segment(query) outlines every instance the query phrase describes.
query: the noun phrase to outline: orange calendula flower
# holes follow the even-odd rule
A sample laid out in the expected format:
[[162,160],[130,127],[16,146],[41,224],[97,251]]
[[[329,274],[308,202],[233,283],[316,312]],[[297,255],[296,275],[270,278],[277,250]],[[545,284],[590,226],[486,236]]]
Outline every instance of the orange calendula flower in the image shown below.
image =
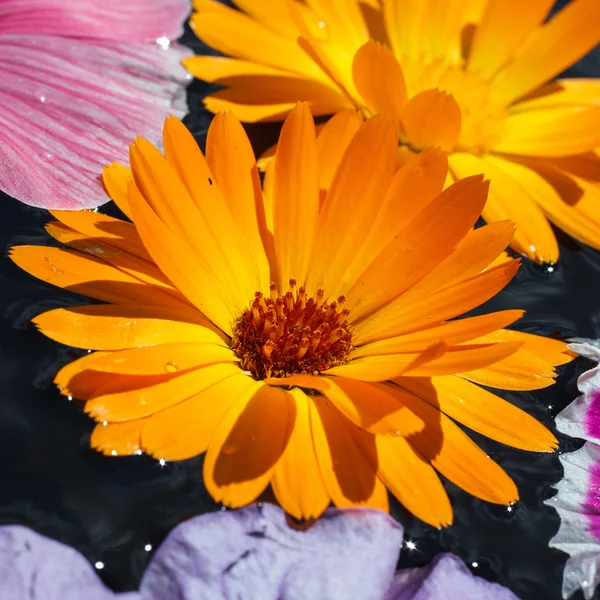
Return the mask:
[[183,60],[189,71],[200,79],[227,86],[205,98],[208,110],[231,110],[243,121],[281,120],[298,100],[309,102],[314,115],[328,115],[353,106],[368,116],[383,111],[393,116],[398,129],[402,160],[434,143],[449,151],[451,181],[482,172],[491,180],[490,196],[483,214],[487,223],[510,219],[518,226],[511,247],[538,262],[556,262],[560,251],[548,220],[583,242],[600,250],[600,156],[595,152],[600,146],[600,79],[563,79],[547,83],[600,42],[600,1],[574,0],[548,21],[544,21],[555,0],[448,0],[444,2],[429,0],[274,0],[267,2],[234,0],[239,12],[212,0],[196,0],[192,26],[202,41],[233,58],[197,56]]
[[540,422],[477,384],[511,390],[529,390],[552,385],[555,365],[571,360],[565,343],[504,329],[523,314],[519,309],[454,319],[500,292],[516,272],[519,260],[496,260],[512,237],[513,225],[504,221],[472,230],[486,200],[488,186],[481,175],[460,180],[443,191],[448,161],[440,149],[427,149],[396,171],[396,130],[392,119],[379,115],[364,123],[348,112],[327,123],[318,140],[309,107],[300,103],[285,121],[271,171],[262,190],[252,149],[239,121],[232,114],[218,114],[210,125],[205,158],[188,130],[174,117],[164,127],[164,156],[148,142],[138,138],[130,148],[131,171],[116,164],[105,171],[106,186],[131,223],[93,212],[52,212],[58,221],[48,224],[49,234],[74,249],[33,246],[13,247],[11,257],[20,267],[43,280],[105,302],[48,311],[33,319],[44,334],[67,345],[96,351],[64,367],[55,379],[63,394],[86,400],[85,411],[99,422],[92,435],[92,446],[111,456],[145,452],[166,460],[182,460],[205,452],[204,481],[214,499],[235,508],[252,502],[270,485],[281,506],[296,518],[318,517],[327,505],[388,508],[387,488],[414,514],[436,527],[452,523],[452,509],[437,472],[481,499],[506,505],[519,497],[512,479],[461,430],[456,422],[498,441],[529,451],[550,452],[558,445],[553,435]]

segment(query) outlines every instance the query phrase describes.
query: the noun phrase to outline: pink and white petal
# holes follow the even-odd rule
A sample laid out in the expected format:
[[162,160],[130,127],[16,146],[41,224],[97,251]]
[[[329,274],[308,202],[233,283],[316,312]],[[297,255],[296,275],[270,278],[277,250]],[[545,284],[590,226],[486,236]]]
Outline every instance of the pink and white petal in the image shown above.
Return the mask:
[[[560,460],[564,469],[564,477],[556,486],[557,494],[545,502],[556,509],[561,519],[560,529],[549,544],[571,555],[566,563],[563,579],[563,594],[565,598],[581,588],[586,600],[591,600],[600,579],[600,365],[582,373],[577,382],[581,395],[556,417],[557,430],[587,440],[583,447],[572,453],[561,454]],[[600,340],[576,339],[569,345],[569,349],[600,364]]]
[[100,1],[78,0],[3,0],[0,18],[0,30],[4,34],[25,34],[70,36],[74,37],[119,40],[138,40],[177,39],[183,32],[183,23],[190,10],[190,3],[186,0],[126,0],[104,0]]
[[[556,418],[556,426],[559,431],[573,437],[582,438],[595,444],[600,444],[600,365],[598,365],[582,374],[578,379],[578,388],[581,393],[579,397],[565,408]],[[600,363],[600,340],[576,339],[569,345],[569,349],[595,362]]]
[[129,141],[137,134],[154,142],[159,143],[164,119],[169,113],[182,117],[185,112],[185,85],[188,77],[178,61],[189,53],[186,49],[173,44],[167,51],[157,44],[61,38],[47,35],[4,35],[0,36],[0,77],[3,83],[0,93],[0,189],[29,205],[53,209],[77,209],[94,207],[109,201],[100,179],[102,167],[113,161],[127,162]]
[[556,509],[561,519],[560,527],[556,535],[550,540],[550,546],[560,549],[570,555],[566,563],[563,576],[563,597],[567,598],[581,587],[585,600],[590,600],[600,580],[600,446],[588,441],[583,447],[572,453],[563,454],[560,459],[564,469],[564,477],[556,486],[557,494],[545,503]]

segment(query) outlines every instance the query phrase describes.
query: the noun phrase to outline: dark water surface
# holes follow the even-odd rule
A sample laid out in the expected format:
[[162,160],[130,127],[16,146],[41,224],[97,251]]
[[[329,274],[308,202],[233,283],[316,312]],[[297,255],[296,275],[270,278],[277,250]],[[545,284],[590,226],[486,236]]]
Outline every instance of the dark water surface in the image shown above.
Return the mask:
[[[42,229],[50,215],[3,196],[0,224],[0,362],[0,524],[20,523],[76,548],[92,562],[105,563],[100,576],[116,591],[135,589],[151,553],[145,546],[157,547],[173,527],[190,517],[220,508],[212,502],[202,483],[200,458],[162,467],[149,457],[106,458],[89,449],[89,435],[94,425],[77,404],[60,396],[51,382],[58,368],[80,354],[53,342],[39,333],[28,321],[36,314],[54,307],[81,303],[80,297],[42,283],[22,272],[5,257],[11,244],[52,244]],[[480,575],[510,587],[522,600],[559,600],[565,554],[547,546],[560,525],[556,512],[542,503],[554,493],[551,486],[563,476],[558,455],[539,455],[513,450],[474,434],[473,438],[508,471],[517,484],[522,498],[512,511],[474,499],[449,483],[447,487],[455,509],[455,525],[439,532],[409,516],[397,503],[392,505],[392,515],[404,524],[407,539],[415,541],[416,550],[402,550],[399,566],[424,565],[439,551],[452,551],[464,559]],[[528,312],[517,328],[525,331],[557,337],[600,337],[600,254],[559,233],[562,257],[554,272],[526,261],[511,284],[479,312],[524,307]],[[504,397],[553,428],[553,416],[576,397],[575,377],[591,365],[580,359],[562,368],[557,386],[534,393],[503,393]],[[200,98],[207,88],[195,81],[189,92],[191,113],[185,121],[202,144],[210,116],[202,110]],[[273,141],[276,130],[273,126],[253,126],[249,129],[255,146],[261,150]],[[600,76],[600,51],[572,69],[573,76]],[[579,448],[580,442],[559,435],[563,453]],[[185,41],[194,39],[187,32]]]

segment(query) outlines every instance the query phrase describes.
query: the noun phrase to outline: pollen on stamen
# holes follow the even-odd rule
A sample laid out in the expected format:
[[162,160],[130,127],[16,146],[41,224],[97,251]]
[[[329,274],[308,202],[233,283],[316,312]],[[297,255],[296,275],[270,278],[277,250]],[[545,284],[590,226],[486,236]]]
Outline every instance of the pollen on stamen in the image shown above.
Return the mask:
[[271,377],[280,378],[296,374],[310,374],[323,371],[346,362],[352,347],[352,334],[348,321],[350,310],[345,307],[346,298],[342,296],[330,303],[326,302],[324,290],[318,289],[315,298],[308,296],[303,286],[298,287],[295,279],[290,279],[288,290],[280,294],[275,284],[271,283],[268,297],[257,291],[250,305],[235,322],[233,330],[232,347],[241,360],[242,370],[249,371],[256,380]]

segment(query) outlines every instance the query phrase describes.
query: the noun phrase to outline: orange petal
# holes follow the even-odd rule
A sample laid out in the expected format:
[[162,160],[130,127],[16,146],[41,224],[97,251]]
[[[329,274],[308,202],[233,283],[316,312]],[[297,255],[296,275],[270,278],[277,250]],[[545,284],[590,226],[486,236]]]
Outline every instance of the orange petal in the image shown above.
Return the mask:
[[310,398],[311,427],[315,452],[325,487],[334,504],[339,507],[363,506],[388,511],[388,501],[386,489],[376,474],[377,466],[377,459],[375,443],[375,436],[365,433],[359,448],[348,428],[351,423],[345,423],[335,408],[323,396],[315,396]]
[[535,190],[525,185],[515,175],[510,162],[491,155],[481,158],[465,153],[455,153],[450,156],[450,167],[457,177],[464,177],[477,172],[482,172],[491,179],[489,197],[482,215],[486,221],[491,222],[509,219],[516,224],[517,228],[511,244],[513,248],[538,262],[557,262],[559,253],[558,246],[553,232],[536,200]]
[[555,383],[556,372],[551,365],[528,350],[521,348],[512,355],[490,366],[460,374],[463,378],[485,386],[500,389],[522,391],[547,388]]
[[418,93],[407,102],[403,109],[401,119],[404,137],[412,148],[423,149],[430,145],[439,145],[445,150],[451,150],[457,141],[461,131],[461,111],[453,96],[436,89],[431,89]]
[[358,248],[368,233],[368,224],[372,223],[380,207],[395,169],[397,141],[394,125],[390,119],[382,115],[378,115],[365,122],[352,139],[337,169],[319,216],[319,226],[306,289],[312,294],[322,287],[333,299],[347,291],[349,282],[359,274],[349,269]]
[[267,383],[271,385],[296,386],[300,388],[316,390],[328,398],[337,409],[347,418],[361,428],[371,433],[380,434],[409,435],[422,430],[423,422],[408,411],[393,397],[389,394],[384,386],[338,377],[333,378],[309,375],[294,375],[283,379],[267,379]]
[[492,90],[492,98],[494,102],[508,104],[554,77],[581,58],[595,46],[600,39],[600,4],[595,0],[580,0],[570,3],[532,35],[515,58],[496,78]]
[[484,315],[454,320],[399,336],[384,339],[357,347],[351,352],[351,358],[355,359],[365,356],[388,354],[400,352],[411,352],[423,350],[431,344],[432,340],[441,340],[447,345],[453,345],[465,342],[507,326],[522,317],[524,310],[507,310]]
[[32,320],[47,337],[66,345],[84,349],[101,350],[116,350],[161,344],[195,342],[202,343],[224,344],[223,335],[215,330],[214,326],[207,327],[208,323],[199,312],[152,306],[137,304],[139,305],[86,305],[48,311],[37,316]]
[[515,484],[502,468],[490,458],[450,419],[430,404],[402,388],[396,387],[399,400],[426,422],[426,427],[422,432],[410,438],[410,442],[438,471],[455,484],[469,493],[486,501],[501,504],[508,504],[517,500],[519,496]]
[[400,231],[410,223],[414,217],[442,192],[447,171],[447,157],[439,148],[430,147],[415,155],[395,173],[391,180],[383,201],[363,244],[356,252],[350,270],[354,272],[363,272],[370,263]]
[[129,199],[137,228],[151,255],[161,270],[187,298],[213,322],[225,332],[230,333],[232,323],[241,311],[234,293],[223,279],[217,277],[214,271],[215,266],[219,269],[219,261],[212,266],[208,261],[204,262],[165,225],[147,203],[136,187],[132,185],[129,189]]
[[378,473],[384,484],[403,505],[409,511],[423,521],[434,527],[442,527],[452,524],[453,518],[452,508],[446,492],[436,472],[426,459],[403,437],[377,435],[376,439],[377,453],[379,461]]
[[118,303],[139,303],[163,306],[181,306],[181,302],[161,290],[159,286],[150,285],[105,262],[76,251],[42,246],[19,246],[11,248],[9,256],[18,266],[32,275],[50,284],[102,301]]
[[107,455],[117,456],[130,455],[141,453],[140,437],[142,430],[148,421],[148,419],[138,419],[140,420],[130,421],[124,423],[106,424],[98,423],[92,433],[90,443],[91,447]]
[[235,225],[241,244],[245,250],[249,264],[253,271],[258,290],[266,290],[270,283],[269,265],[262,243],[257,215],[256,204],[262,202],[262,190],[254,153],[244,129],[236,118],[231,114],[216,114],[210,125],[206,141],[206,161],[229,207],[232,218],[231,226]]
[[319,190],[329,190],[333,178],[341,160],[351,140],[362,124],[362,115],[354,110],[345,110],[330,118],[317,137],[317,161],[319,176]]
[[487,0],[481,20],[474,34],[468,61],[468,69],[484,78],[492,77],[503,66],[508,63],[526,38],[540,25],[554,4],[554,0],[533,0],[523,3],[518,0]]
[[370,318],[356,325],[354,335],[357,344],[398,334],[408,330],[416,330],[455,317],[471,310],[491,298],[508,284],[519,267],[519,260],[513,260],[501,264],[482,273],[439,290],[434,289],[428,297],[413,297],[402,303],[403,297],[376,313]]
[[400,129],[402,111],[408,98],[405,82],[401,67],[389,48],[377,42],[370,40],[359,49],[354,56],[352,71],[355,85],[364,102],[370,114],[387,113],[394,119],[396,126]]
[[141,443],[144,450],[155,457],[170,460],[184,460],[205,452],[215,431],[233,404],[239,401],[248,401],[261,385],[246,375],[240,372],[224,379],[182,402],[172,407],[154,414],[148,419],[141,436]]
[[302,286],[305,282],[311,260],[319,210],[319,199],[316,154],[316,136],[313,119],[307,104],[299,103],[284,123],[276,152],[273,177],[274,227],[274,241],[277,263],[279,291],[286,291],[290,278],[295,278]]
[[225,363],[221,363],[190,371],[152,385],[144,386],[144,377],[134,378],[140,380],[142,386],[122,391],[117,391],[98,396],[86,403],[85,411],[97,420],[105,420],[109,422],[119,422],[143,418],[175,405],[195,395],[201,391],[230,376],[240,372],[239,366]]
[[185,297],[180,293],[154,264],[113,246],[97,238],[93,238],[77,232],[59,222],[55,221],[47,224],[45,228],[48,233],[57,240],[85,254],[90,255],[111,265],[132,276],[142,282],[161,289],[179,301],[187,304]]
[[274,469],[285,449],[294,427],[296,403],[289,392],[262,384],[248,401],[246,398],[238,399],[222,420],[216,429],[208,447],[203,470],[205,485],[214,500],[232,507],[239,507],[251,503],[262,493],[269,483]]
[[567,343],[562,341],[543,336],[518,331],[503,329],[498,330],[481,336],[476,340],[481,343],[502,342],[520,342],[523,349],[531,352],[552,366],[565,364],[574,358],[576,354],[569,350]]
[[293,430],[283,453],[275,468],[271,483],[275,496],[285,511],[297,519],[307,519],[318,518],[329,504],[330,499],[323,482],[314,450],[310,423],[309,400],[301,389],[295,388],[289,391],[295,401],[296,409],[296,418]]
[[557,448],[558,442],[552,433],[544,426],[524,411],[480,387],[458,377],[451,376],[426,379],[404,377],[396,380],[397,384],[423,399],[456,421],[489,438],[520,449],[537,452],[550,452]]
[[[146,200],[154,204],[155,209],[164,222],[206,261],[213,265],[216,274],[232,291],[236,291],[236,284],[243,297],[243,308],[247,306],[248,300],[261,285],[259,273],[253,266],[262,251],[260,245],[254,247],[251,255],[245,252],[241,241],[244,237],[237,227],[227,200],[193,136],[180,120],[170,116],[165,122],[163,134],[166,164],[162,156],[152,147],[138,140],[141,163],[150,166],[152,175],[159,183],[151,187],[146,181]],[[223,151],[229,155],[238,147],[235,157],[229,157],[230,176],[242,180],[246,175],[247,162],[230,164],[236,160],[247,160],[249,151],[252,166],[254,162],[251,150],[241,151],[241,145],[247,134],[238,130],[234,146],[228,147]],[[237,192],[249,194],[239,198],[238,202],[254,207],[256,188],[252,186],[237,188]],[[186,190],[178,189],[177,177],[173,178],[175,172]],[[139,190],[143,191],[139,184],[137,169],[133,170]],[[177,198],[176,210],[173,207],[173,197]],[[215,128],[222,122],[218,119]]]
[[152,261],[138,234],[135,225],[94,211],[49,211],[52,215],[64,225],[86,236],[99,239],[107,244],[145,260]]
[[600,106],[590,106],[573,105],[569,106],[551,107],[520,112],[510,115],[504,120],[502,138],[492,147],[495,152],[528,156],[547,157],[557,157],[568,156],[595,150],[600,144]]
[[103,183],[109,195],[124,215],[132,220],[132,216],[127,198],[127,191],[129,184],[133,181],[131,170],[123,165],[114,162],[103,168]]
[[352,312],[350,317],[354,322],[373,312],[402,294],[443,260],[467,234],[478,219],[487,197],[488,183],[482,181],[482,177],[472,177],[461,180],[449,187],[430,203],[403,229],[396,236],[357,279],[347,293],[348,299],[347,306]]
[[88,364],[89,369],[106,373],[136,375],[150,375],[181,372],[211,364],[229,362],[234,363],[239,361],[231,349],[221,345],[206,343],[172,343],[153,346],[137,347],[109,353],[95,354],[95,360],[90,360]]

